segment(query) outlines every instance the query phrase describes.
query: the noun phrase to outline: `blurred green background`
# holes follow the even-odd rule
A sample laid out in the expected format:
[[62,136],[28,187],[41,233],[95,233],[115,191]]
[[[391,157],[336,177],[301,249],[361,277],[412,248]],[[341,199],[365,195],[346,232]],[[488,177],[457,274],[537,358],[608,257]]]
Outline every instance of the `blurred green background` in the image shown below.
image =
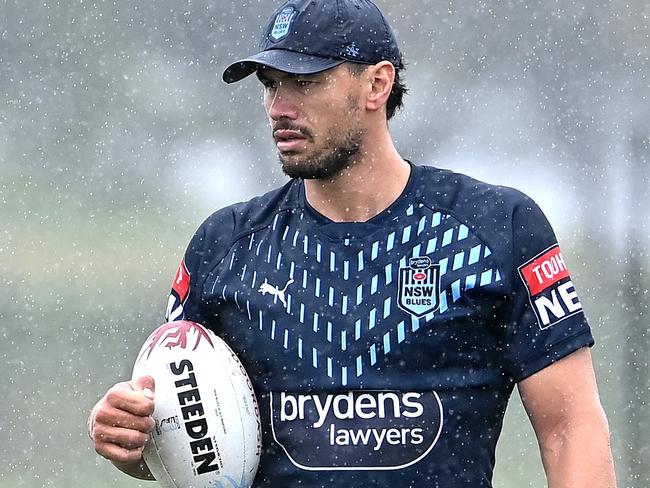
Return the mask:
[[[147,334],[161,322],[172,277],[189,238],[203,219],[215,209],[283,184],[261,105],[261,92],[253,79],[229,87],[219,80],[224,66],[256,45],[261,25],[278,3],[269,1],[159,0],[150,3],[95,0],[23,2],[5,0],[0,3],[0,353],[6,371],[0,378],[0,488],[156,486],[127,478],[96,455],[84,431],[88,411],[110,385],[129,377],[134,357]],[[644,0],[592,2],[383,0],[377,2],[391,19],[408,62],[406,109],[390,124],[402,155],[414,161],[454,169],[494,183],[518,187],[536,199],[554,225],[598,343],[593,350],[602,398],[610,422],[620,487],[650,487],[648,279],[650,91],[648,75],[650,8]],[[543,487],[545,483],[534,436],[515,394],[498,450],[495,487]]]

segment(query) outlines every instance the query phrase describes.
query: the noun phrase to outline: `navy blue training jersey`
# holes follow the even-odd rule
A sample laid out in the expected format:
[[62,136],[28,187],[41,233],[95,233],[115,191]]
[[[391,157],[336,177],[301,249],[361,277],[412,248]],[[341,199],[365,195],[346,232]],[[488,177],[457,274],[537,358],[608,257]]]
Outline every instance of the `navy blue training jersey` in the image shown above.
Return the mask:
[[552,228],[534,202],[514,189],[489,185],[450,171],[413,165],[408,185],[396,203],[366,223],[335,223],[314,211],[306,201],[303,181],[295,180],[266,195],[222,209],[208,218],[194,236],[176,275],[168,309],[168,320],[183,318],[202,323],[217,333],[237,352],[252,379],[260,405],[264,445],[255,487],[365,487],[369,486],[420,487],[491,487],[495,448],[506,406],[514,384],[575,350],[594,343]]

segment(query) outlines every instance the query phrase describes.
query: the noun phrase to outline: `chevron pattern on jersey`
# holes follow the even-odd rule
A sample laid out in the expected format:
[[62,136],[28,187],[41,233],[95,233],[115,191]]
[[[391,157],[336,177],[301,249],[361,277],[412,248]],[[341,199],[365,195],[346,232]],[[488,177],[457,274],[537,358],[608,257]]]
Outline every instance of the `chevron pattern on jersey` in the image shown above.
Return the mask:
[[[260,230],[239,242],[226,258],[229,271],[237,274],[240,283],[223,285],[216,279],[211,292],[225,300],[232,300],[259,332],[278,347],[295,352],[296,357],[344,386],[353,378],[362,378],[365,369],[379,367],[382,356],[388,356],[406,342],[417,340],[417,335],[437,318],[445,316],[468,290],[492,285],[501,281],[501,272],[497,269],[490,249],[465,225],[449,215],[433,211],[422,205],[406,208],[405,215],[396,215],[390,224],[364,238],[328,239],[312,231],[304,214],[294,215],[281,221],[277,215],[270,228]],[[427,256],[440,267],[441,284],[438,309],[419,318],[400,310],[397,304],[399,268],[408,266],[408,258]],[[267,309],[259,306],[259,294],[264,295],[268,303],[285,310],[282,315],[269,319]]]

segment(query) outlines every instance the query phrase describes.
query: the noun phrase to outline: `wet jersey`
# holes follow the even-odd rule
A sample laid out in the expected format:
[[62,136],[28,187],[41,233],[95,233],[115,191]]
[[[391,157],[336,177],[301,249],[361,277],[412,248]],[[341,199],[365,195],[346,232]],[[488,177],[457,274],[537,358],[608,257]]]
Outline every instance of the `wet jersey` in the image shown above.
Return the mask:
[[486,184],[457,173],[413,164],[408,186],[391,206],[368,222],[340,223],[330,221],[307,205],[303,181],[295,180],[264,196],[217,211],[202,224],[190,243],[174,281],[168,308],[168,320],[185,318],[209,326],[237,352],[252,379],[260,405],[264,447],[255,486],[293,487],[366,486],[432,487],[491,486],[496,444],[506,406],[514,384],[575,350],[594,343],[580,303],[552,229],[535,203],[517,190]]

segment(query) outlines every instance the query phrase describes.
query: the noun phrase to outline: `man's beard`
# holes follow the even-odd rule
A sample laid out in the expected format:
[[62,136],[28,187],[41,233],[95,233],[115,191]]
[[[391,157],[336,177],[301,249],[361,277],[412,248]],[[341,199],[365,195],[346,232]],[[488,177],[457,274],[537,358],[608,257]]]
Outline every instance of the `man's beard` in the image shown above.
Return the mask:
[[282,167],[283,172],[289,177],[299,179],[334,179],[344,170],[350,167],[354,164],[355,158],[359,153],[361,148],[364,132],[360,129],[338,137],[329,136],[328,141],[328,147],[320,154],[309,157],[299,158],[291,157],[285,158],[280,153],[279,157]]

